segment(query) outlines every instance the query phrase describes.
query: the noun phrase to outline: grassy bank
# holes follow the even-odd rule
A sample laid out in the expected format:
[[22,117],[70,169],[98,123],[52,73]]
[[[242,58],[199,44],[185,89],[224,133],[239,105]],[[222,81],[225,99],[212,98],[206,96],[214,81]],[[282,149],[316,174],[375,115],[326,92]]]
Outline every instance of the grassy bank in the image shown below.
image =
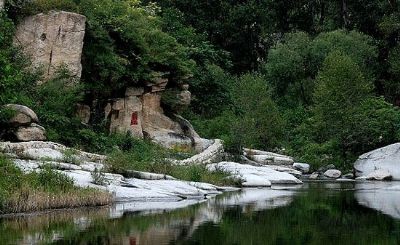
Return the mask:
[[108,193],[96,189],[75,187],[72,180],[66,176],[49,168],[47,168],[40,172],[36,172],[25,174],[19,169],[8,159],[0,154],[0,214],[27,212],[32,212],[50,209],[69,208],[87,206],[97,206],[110,204],[112,200],[112,196]]

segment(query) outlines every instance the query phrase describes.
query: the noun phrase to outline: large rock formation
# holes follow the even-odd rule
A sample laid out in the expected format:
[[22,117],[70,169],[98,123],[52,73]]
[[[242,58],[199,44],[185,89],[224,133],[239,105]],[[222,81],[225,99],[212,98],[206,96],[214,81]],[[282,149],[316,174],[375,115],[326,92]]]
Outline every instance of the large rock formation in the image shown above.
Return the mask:
[[15,44],[21,46],[24,53],[31,57],[33,68],[42,68],[44,71],[44,80],[50,78],[61,66],[65,66],[73,76],[80,77],[82,68],[81,63],[81,57],[83,45],[83,41],[85,32],[85,16],[74,13],[66,12],[58,12],[52,11],[47,14],[39,14],[27,17],[18,25],[15,37]]
[[400,143],[396,143],[388,146],[371,151],[360,156],[354,165],[355,173],[357,177],[363,176],[367,176],[376,171],[377,170],[383,170],[388,173],[392,176],[393,180],[400,180]]
[[[136,87],[130,87],[126,88],[125,94],[117,98],[110,99],[104,110],[106,120],[108,120],[110,133],[127,133],[137,138],[148,138],[161,145],[168,148],[178,148],[182,150],[193,150],[201,151],[209,146],[212,142],[200,138],[188,121],[174,114],[189,105],[191,100],[191,95],[188,84],[176,84],[172,86],[168,83],[167,73],[159,73],[155,72],[149,82],[143,82]],[[59,67],[64,66],[75,76],[79,78],[81,74],[81,58],[85,28],[86,17],[75,13],[51,11],[47,14],[39,14],[25,18],[18,26],[15,37],[15,43],[21,46],[25,54],[32,58],[32,66],[36,68],[42,67],[45,73],[44,81],[52,77]],[[170,85],[175,107],[170,109],[167,116],[161,105],[161,98],[168,85]],[[82,123],[86,124],[90,123],[91,109],[88,105],[78,104],[76,115],[81,118]],[[23,130],[22,135],[28,131]]]
[[[170,116],[166,115],[161,102],[162,94],[169,80],[160,78],[153,83],[148,83],[143,87],[127,87],[124,98],[117,98],[110,101],[105,108],[105,117],[109,121],[111,133],[127,133],[137,138],[148,138],[157,143],[167,148],[177,148],[181,150],[194,150],[201,152],[213,143],[209,141],[200,138],[188,121],[172,112]],[[181,90],[176,95],[176,101],[179,106],[186,106],[190,104],[190,93],[188,90],[188,85],[183,85]]]

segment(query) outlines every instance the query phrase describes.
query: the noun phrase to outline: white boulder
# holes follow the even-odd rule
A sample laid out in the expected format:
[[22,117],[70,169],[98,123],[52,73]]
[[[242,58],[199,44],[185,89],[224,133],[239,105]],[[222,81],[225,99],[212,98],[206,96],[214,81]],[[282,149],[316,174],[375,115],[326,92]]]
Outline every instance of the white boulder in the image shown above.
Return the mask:
[[318,179],[319,175],[319,173],[317,172],[312,173],[309,177],[309,179],[314,180]]
[[222,162],[218,163],[207,165],[207,167],[210,171],[214,171],[219,170],[229,173],[233,178],[242,180],[242,185],[248,187],[253,187],[257,186],[262,187],[267,187],[272,185],[270,184],[302,184],[302,182],[298,179],[292,175],[284,172],[279,172],[272,169],[266,166],[255,166],[243,164],[232,162]]
[[354,164],[355,173],[357,177],[362,176],[366,176],[373,172],[377,170],[385,170],[389,172],[393,180],[400,180],[400,143],[396,143],[388,146],[371,151],[360,156]]
[[342,174],[340,170],[332,169],[327,170],[324,174],[324,176],[329,177],[327,178],[332,178],[336,179],[340,177]]
[[17,143],[7,142],[0,142],[0,152],[8,155],[14,158],[18,158],[35,160],[60,161],[68,162],[68,160],[74,160],[74,162],[81,162],[79,163],[90,162],[103,163],[107,156],[85,152],[69,148],[61,144],[56,143],[52,142],[36,141],[31,141],[29,142],[21,142]]

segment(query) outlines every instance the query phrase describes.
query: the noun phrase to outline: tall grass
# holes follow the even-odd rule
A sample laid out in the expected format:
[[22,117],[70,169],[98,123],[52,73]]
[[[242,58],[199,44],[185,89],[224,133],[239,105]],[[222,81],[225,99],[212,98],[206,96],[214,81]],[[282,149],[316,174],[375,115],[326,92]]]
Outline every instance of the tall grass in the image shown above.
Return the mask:
[[112,200],[111,194],[98,190],[90,188],[83,188],[75,187],[72,179],[61,173],[46,167],[42,171],[24,174],[8,159],[0,154],[0,214],[9,213],[32,212],[49,209],[68,208],[86,206],[97,206],[110,204]]

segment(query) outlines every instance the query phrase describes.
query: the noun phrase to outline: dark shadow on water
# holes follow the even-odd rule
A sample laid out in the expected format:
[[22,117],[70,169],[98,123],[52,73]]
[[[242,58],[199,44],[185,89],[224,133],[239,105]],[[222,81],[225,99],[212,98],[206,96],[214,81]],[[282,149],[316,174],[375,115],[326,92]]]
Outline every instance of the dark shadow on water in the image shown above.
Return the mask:
[[177,203],[142,203],[120,204],[107,208],[79,210],[71,210],[24,217],[4,218],[0,220],[0,234],[1,244],[33,244],[37,243],[70,244],[271,244],[400,244],[400,192],[391,187],[399,183],[346,183],[324,182],[316,183],[310,182],[296,188],[284,186],[271,189],[248,189],[238,192],[225,194],[206,201],[189,200]]

